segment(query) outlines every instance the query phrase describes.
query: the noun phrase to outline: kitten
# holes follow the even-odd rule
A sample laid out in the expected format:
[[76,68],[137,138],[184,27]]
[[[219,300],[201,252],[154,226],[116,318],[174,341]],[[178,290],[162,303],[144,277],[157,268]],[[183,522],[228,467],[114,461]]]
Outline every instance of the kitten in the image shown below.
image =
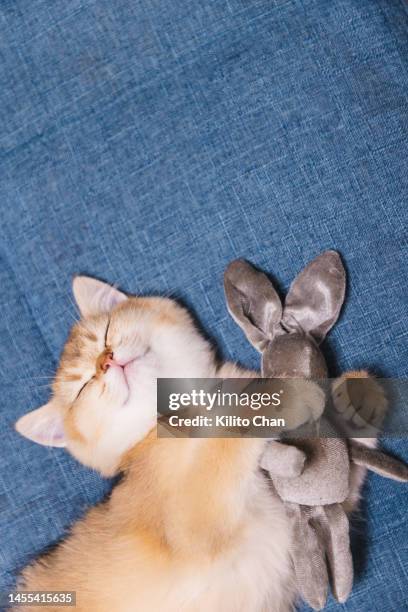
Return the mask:
[[[191,439],[156,438],[156,378],[256,377],[254,373],[230,363],[218,365],[212,348],[197,330],[188,312],[174,301],[163,298],[131,298],[101,282],[87,277],[76,277],[73,288],[82,318],[73,328],[65,346],[53,385],[52,399],[45,405],[19,419],[15,427],[21,434],[40,444],[64,447],[81,462],[108,477],[122,471],[124,476],[107,501],[90,510],[73,528],[64,542],[23,571],[18,588],[33,591],[76,591],[76,609],[80,612],[287,612],[293,609],[296,593],[290,554],[291,534],[282,502],[272,494],[267,481],[258,466],[266,441],[261,439]],[[355,478],[352,503],[357,499],[364,473],[360,471]],[[51,610],[63,609],[54,605]]]
[[90,510],[73,528],[68,538],[54,550],[24,570],[19,585],[19,589],[76,591],[76,609],[80,612],[201,612],[261,612],[265,611],[284,612],[292,609],[295,595],[294,582],[289,552],[290,533],[282,502],[271,494],[267,481],[257,465],[266,441],[261,439],[177,439],[156,437],[156,380],[160,377],[250,377],[256,375],[231,364],[218,366],[212,348],[197,330],[188,312],[172,300],[161,298],[131,298],[101,282],[78,276],[74,282],[74,294],[83,318],[74,327],[65,346],[53,386],[53,396],[48,404],[22,417],[15,428],[25,436],[41,444],[64,446],[81,462],[107,476],[123,471],[124,477],[113,491],[109,500]]

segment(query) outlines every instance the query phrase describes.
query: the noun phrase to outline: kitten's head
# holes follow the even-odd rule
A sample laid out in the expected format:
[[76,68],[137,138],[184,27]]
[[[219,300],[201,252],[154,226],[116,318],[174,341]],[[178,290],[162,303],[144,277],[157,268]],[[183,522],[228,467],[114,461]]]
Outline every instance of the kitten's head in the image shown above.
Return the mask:
[[73,328],[64,348],[52,388],[52,398],[47,404],[21,417],[16,424],[16,429],[24,436],[38,443],[53,446],[65,446],[80,461],[106,475],[112,475],[117,469],[124,453],[146,436],[156,423],[156,382],[159,377],[166,378],[211,376],[214,360],[212,350],[199,333],[187,311],[175,302],[166,298],[142,298],[130,297],[102,282],[86,277],[77,277],[73,284],[73,290],[82,318]]

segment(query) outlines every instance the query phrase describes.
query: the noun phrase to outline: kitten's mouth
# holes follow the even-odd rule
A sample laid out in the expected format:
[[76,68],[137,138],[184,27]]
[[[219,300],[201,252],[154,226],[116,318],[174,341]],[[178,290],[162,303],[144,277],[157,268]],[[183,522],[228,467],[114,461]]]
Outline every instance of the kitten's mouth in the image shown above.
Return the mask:
[[122,376],[123,381],[126,385],[130,395],[130,379],[132,375],[132,371],[135,363],[139,360],[139,358],[135,358],[130,360],[123,364],[117,363],[119,362],[114,362],[110,363],[109,367],[112,367],[118,371]]
[[123,372],[126,383],[129,388],[129,379],[131,374],[132,366],[141,358],[135,358],[126,363],[122,368],[123,368]]
[[127,362],[123,367],[124,374],[126,379],[127,383],[129,383],[129,379],[132,373],[132,369],[134,369],[136,364],[141,362],[148,353],[149,353],[150,349],[146,348],[144,352],[136,357],[133,358],[128,361]]
[[123,359],[115,358],[112,353],[106,363],[107,366],[106,371],[110,369],[115,370],[120,373],[122,382],[126,385],[127,393],[127,397],[125,401],[126,405],[135,389],[132,380],[134,381],[134,377],[136,373],[137,366],[149,351],[147,348],[143,353],[133,358]]
[[108,353],[104,361],[103,366],[103,370],[106,371],[111,367],[116,367],[121,369],[127,382],[128,382],[129,371],[134,363],[140,361],[148,353],[149,349],[146,349],[142,354],[135,357],[130,358],[126,359],[120,359],[116,358],[112,352]]
[[127,395],[126,399],[123,404],[123,407],[126,407],[130,400],[132,395],[132,390],[131,386],[130,381],[134,372],[132,372],[133,367],[137,360],[138,359],[133,359],[126,364],[122,369],[123,373],[123,381],[126,386],[127,390]]

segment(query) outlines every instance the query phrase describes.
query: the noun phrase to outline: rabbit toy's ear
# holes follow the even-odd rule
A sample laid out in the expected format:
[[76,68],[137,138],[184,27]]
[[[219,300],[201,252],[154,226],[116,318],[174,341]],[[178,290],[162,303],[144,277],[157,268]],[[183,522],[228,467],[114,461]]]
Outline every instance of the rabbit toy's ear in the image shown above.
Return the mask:
[[283,325],[290,331],[300,329],[308,333],[319,343],[323,340],[328,332],[333,326],[337,320],[345,297],[345,271],[338,253],[330,250],[321,254],[308,264],[292,283],[286,299],[282,321]]
[[267,276],[253,267],[246,261],[238,259],[231,262],[224,273],[224,287],[228,308],[231,315],[245,333],[249,340],[261,353],[266,343],[274,336],[274,329],[281,320],[282,312],[282,307],[280,299]]

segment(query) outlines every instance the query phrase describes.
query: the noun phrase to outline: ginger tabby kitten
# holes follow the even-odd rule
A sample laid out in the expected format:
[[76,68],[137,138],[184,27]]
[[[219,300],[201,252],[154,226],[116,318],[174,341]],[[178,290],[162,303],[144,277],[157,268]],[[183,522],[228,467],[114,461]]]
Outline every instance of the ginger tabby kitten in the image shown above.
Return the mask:
[[[75,524],[66,540],[24,570],[19,583],[21,590],[76,590],[76,611],[83,612],[286,612],[292,609],[295,595],[290,557],[290,534],[284,509],[280,500],[273,496],[258,463],[266,441],[261,439],[194,439],[156,438],[156,380],[160,377],[249,377],[255,375],[232,364],[218,365],[211,347],[198,331],[187,311],[175,302],[164,298],[130,298],[100,281],[78,276],[74,282],[74,294],[83,318],[74,327],[64,349],[54,383],[52,398],[48,404],[22,417],[16,424],[17,431],[38,443],[64,447],[80,461],[107,476],[123,471],[124,476],[107,501],[93,508]],[[55,605],[51,610],[66,609]],[[26,607],[30,611],[44,608]]]

